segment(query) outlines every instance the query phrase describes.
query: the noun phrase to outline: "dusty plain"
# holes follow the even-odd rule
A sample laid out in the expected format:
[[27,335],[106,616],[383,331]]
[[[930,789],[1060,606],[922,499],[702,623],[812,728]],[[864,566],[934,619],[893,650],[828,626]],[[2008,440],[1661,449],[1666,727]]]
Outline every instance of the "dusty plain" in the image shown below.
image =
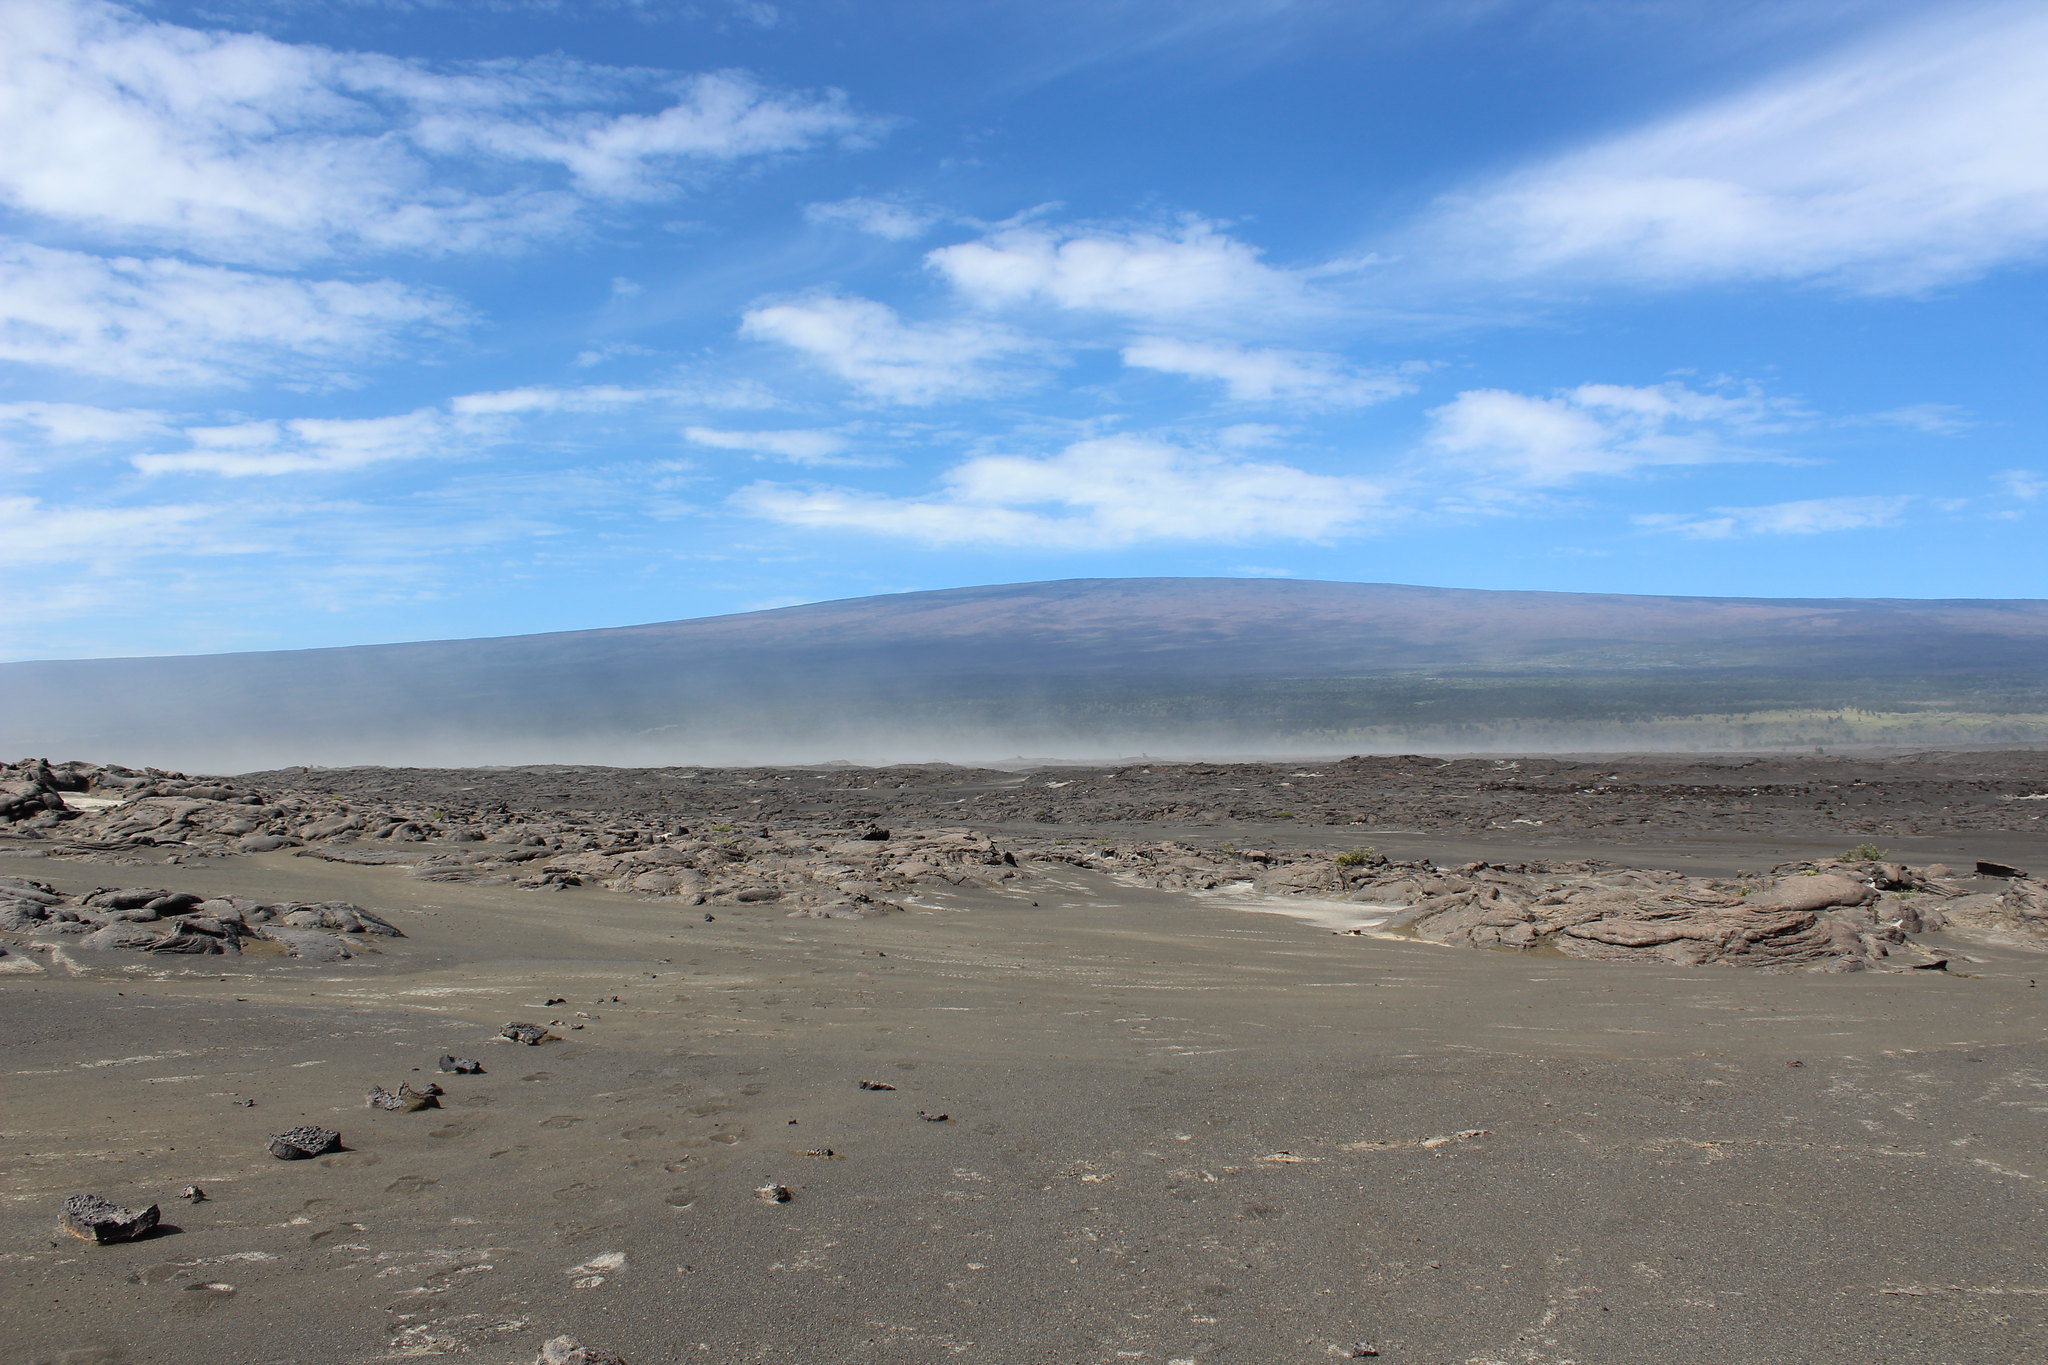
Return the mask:
[[[348,959],[57,951],[0,976],[0,1360],[7,1365],[310,1365],[445,1357],[521,1365],[562,1334],[644,1365],[660,1362],[1298,1363],[1362,1357],[1414,1365],[1796,1362],[2009,1362],[2047,1359],[2048,957],[2023,935],[1926,936],[1946,970],[1775,971],[1595,961],[1334,932],[1335,901],[1157,886],[1049,854],[1073,842],[1348,852],[1441,864],[1577,858],[1724,877],[1873,842],[1903,862],[2048,868],[2048,755],[2018,752],[1883,758],[1407,760],[1113,768],[282,770],[236,784],[346,806],[490,809],[538,829],[593,828],[625,814],[684,827],[968,828],[1017,853],[1011,875],[922,882],[871,916],[793,915],[788,901],[419,877],[416,866],[166,840],[65,845],[61,829],[0,839],[0,872],[78,899],[100,886],[364,907],[403,930]],[[164,1210],[144,1239],[97,1246],[64,1233],[60,1206],[75,1192]],[[274,1160],[265,1139],[299,1123],[339,1129],[346,1150],[308,1161]],[[364,1107],[368,1087],[440,1083],[440,1108],[392,1113]],[[545,1024],[556,1039],[529,1048],[495,1037],[512,1020]],[[479,1059],[484,1075],[438,1074],[441,1054]]]

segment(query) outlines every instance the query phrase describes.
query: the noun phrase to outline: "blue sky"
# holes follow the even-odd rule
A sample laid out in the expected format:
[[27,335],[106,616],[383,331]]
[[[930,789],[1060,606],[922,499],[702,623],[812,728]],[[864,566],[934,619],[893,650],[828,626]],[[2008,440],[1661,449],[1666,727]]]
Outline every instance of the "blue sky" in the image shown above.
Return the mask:
[[0,658],[199,652],[576,629],[958,584],[1119,575],[1291,576],[1473,587],[1765,596],[2041,597],[2048,487],[2043,261],[2048,242],[2048,13],[2037,4],[1686,0],[854,0],[144,5],[0,0]]

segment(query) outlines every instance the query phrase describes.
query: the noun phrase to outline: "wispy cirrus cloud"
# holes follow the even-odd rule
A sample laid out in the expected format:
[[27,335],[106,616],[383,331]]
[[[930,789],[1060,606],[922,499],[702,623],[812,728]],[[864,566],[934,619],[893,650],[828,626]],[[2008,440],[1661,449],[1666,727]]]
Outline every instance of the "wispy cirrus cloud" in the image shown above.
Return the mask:
[[1742,536],[1775,535],[1805,535],[1887,527],[1898,523],[1914,499],[1907,496],[1849,496],[1789,501],[1761,506],[1717,507],[1704,514],[1645,514],[1633,518],[1636,525],[1698,539],[1716,540]]
[[936,210],[904,200],[867,197],[854,197],[836,201],[811,203],[804,206],[804,217],[815,224],[848,228],[891,241],[910,241],[922,236],[944,216]]
[[1651,386],[1587,384],[1546,396],[1495,389],[1467,390],[1431,412],[1423,452],[1428,459],[1481,477],[1534,486],[1555,486],[1586,477],[1623,475],[1648,467],[1689,465],[1764,457],[1746,438],[1779,429],[1801,417],[1797,405],[1753,392],[1727,393],[1701,392],[1676,383]]
[[586,201],[640,199],[677,193],[711,166],[871,138],[884,124],[851,108],[840,94],[777,92],[740,71],[686,75],[546,58],[448,64],[354,52],[153,21],[131,9],[94,0],[8,0],[0,56],[0,200],[22,214],[68,225],[114,243],[165,246],[241,263],[299,262],[342,251],[496,251],[562,231]]
[[973,318],[925,323],[905,321],[893,308],[874,300],[838,294],[825,294],[787,302],[757,305],[743,314],[742,335],[786,346],[876,401],[908,405],[926,405],[950,399],[984,397],[1018,388],[1037,376],[1035,371],[1019,366],[1020,361],[1045,357],[1043,344],[1009,328]]
[[1282,402],[1319,407],[1355,407],[1376,403],[1414,390],[1413,381],[1396,372],[1362,370],[1338,355],[1273,348],[1257,348],[1163,337],[1144,337],[1123,348],[1121,354],[1125,365],[1222,383],[1230,400],[1252,403]]
[[1879,36],[1668,120],[1608,140],[1444,201],[1414,235],[1414,251],[1456,274],[1522,278],[1579,278],[1666,286],[1740,279],[1827,280],[1874,292],[1910,291],[1974,276],[2009,262],[2040,259],[2048,242],[2048,14],[2037,4],[2000,2],[1940,6]]
[[411,413],[379,418],[269,420],[190,428],[184,432],[189,448],[177,452],[137,454],[130,463],[145,474],[206,474],[237,478],[348,471],[386,462],[444,458],[474,446],[479,433],[438,410],[425,409]]
[[0,497],[0,564],[28,566],[103,560],[112,557],[131,559],[162,552],[203,547],[207,553],[246,553],[251,546],[241,549],[200,534],[206,523],[218,516],[220,508],[203,502],[132,506],[51,506],[33,497]]
[[235,479],[303,474],[338,474],[396,462],[448,461],[476,455],[505,443],[533,440],[547,419],[566,414],[587,417],[680,405],[713,406],[694,388],[594,385],[575,387],[533,387],[459,395],[442,404],[400,414],[354,418],[301,417],[216,424],[186,424],[174,432],[181,448],[149,450],[129,455],[129,464],[148,475],[209,475]]
[[466,310],[444,294],[384,281],[311,280],[162,258],[109,257],[0,240],[0,361],[157,386],[240,386],[263,378],[320,386],[346,383],[363,362],[393,356],[424,339],[442,336],[467,322]]
[[990,455],[968,459],[944,473],[941,489],[925,496],[891,497],[851,489],[759,483],[739,491],[734,501],[742,510],[785,525],[872,533],[930,544],[1102,548],[1164,542],[1237,543],[1266,540],[1323,541],[1353,531],[1386,505],[1382,488],[1364,479],[1317,474],[1284,464],[1236,458],[1142,436],[1111,436],[1080,441],[1051,456]]
[[97,445],[158,435],[169,430],[170,420],[165,413],[147,409],[113,409],[85,404],[31,400],[0,403],[0,433],[12,432],[33,439],[38,445],[65,446]]
[[873,465],[876,461],[845,454],[852,442],[843,433],[815,429],[731,430],[692,426],[684,430],[684,439],[696,445],[786,461],[794,464],[852,466]]

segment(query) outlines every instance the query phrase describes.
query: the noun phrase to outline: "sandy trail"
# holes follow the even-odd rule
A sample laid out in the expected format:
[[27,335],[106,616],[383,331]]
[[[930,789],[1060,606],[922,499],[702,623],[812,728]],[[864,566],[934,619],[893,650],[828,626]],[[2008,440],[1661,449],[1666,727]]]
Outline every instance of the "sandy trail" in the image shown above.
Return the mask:
[[[2008,1361],[2048,1356],[2048,1259],[2042,1248],[2048,1079],[2041,955],[1958,944],[1967,972],[1834,977],[1626,967],[1344,936],[1230,899],[1149,890],[1063,867],[1001,892],[922,893],[908,913],[862,922],[791,920],[770,904],[694,908],[588,889],[559,893],[412,882],[398,872],[275,855],[147,870],[152,885],[357,901],[406,928],[381,956],[330,968],[231,958],[178,968],[85,956],[81,974],[0,979],[4,1362],[527,1360],[558,1332],[612,1345],[632,1361],[1317,1362],[1359,1341],[1404,1362]],[[57,1204],[79,1190],[165,1207],[166,1232],[134,1244],[93,1247],[56,1232]],[[263,1155],[263,1137],[299,1122],[340,1128],[349,1152],[294,1164]],[[399,1115],[363,1108],[366,1087],[433,1078],[449,1088],[443,1109]],[[0,858],[0,874],[44,876],[74,890],[117,879],[104,868]],[[507,1020],[557,1021],[562,1040],[529,1049],[490,1040]],[[485,1076],[435,1077],[442,1051],[481,1058]],[[771,1182],[796,1191],[780,1206],[752,1194]],[[170,1197],[191,1182],[211,1197],[190,1207]]]

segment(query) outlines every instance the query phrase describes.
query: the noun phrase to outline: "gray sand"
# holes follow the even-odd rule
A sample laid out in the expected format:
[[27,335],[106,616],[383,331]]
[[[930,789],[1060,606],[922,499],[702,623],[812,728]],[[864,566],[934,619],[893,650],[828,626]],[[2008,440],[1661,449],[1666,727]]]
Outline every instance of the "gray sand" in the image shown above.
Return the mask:
[[[377,956],[328,967],[248,956],[189,963],[91,957],[81,973],[1,977],[4,1362],[355,1362],[445,1356],[521,1365],[562,1332],[618,1350],[630,1361],[1315,1362],[1364,1342],[1394,1362],[2003,1362],[2048,1358],[2048,1265],[2042,1239],[2048,958],[1957,942],[1957,972],[1834,976],[1626,966],[1338,936],[1314,924],[1064,869],[1002,892],[921,894],[906,914],[855,922],[790,919],[775,905],[689,906],[586,889],[562,893],[409,881],[397,871],[273,855],[140,871],[0,856],[0,875],[39,876],[70,892],[137,877],[178,890],[358,902],[405,927]],[[62,1199],[80,1191],[164,1209],[164,1229],[135,1243],[93,1247],[59,1230]],[[305,1123],[340,1129],[347,1152],[288,1164],[264,1154],[266,1136]],[[363,1092],[405,1080],[446,1086],[442,1110],[375,1112]],[[551,1023],[562,1040],[528,1048],[491,1039],[508,1020]],[[484,1076],[436,1075],[444,1052],[483,1060]]]

